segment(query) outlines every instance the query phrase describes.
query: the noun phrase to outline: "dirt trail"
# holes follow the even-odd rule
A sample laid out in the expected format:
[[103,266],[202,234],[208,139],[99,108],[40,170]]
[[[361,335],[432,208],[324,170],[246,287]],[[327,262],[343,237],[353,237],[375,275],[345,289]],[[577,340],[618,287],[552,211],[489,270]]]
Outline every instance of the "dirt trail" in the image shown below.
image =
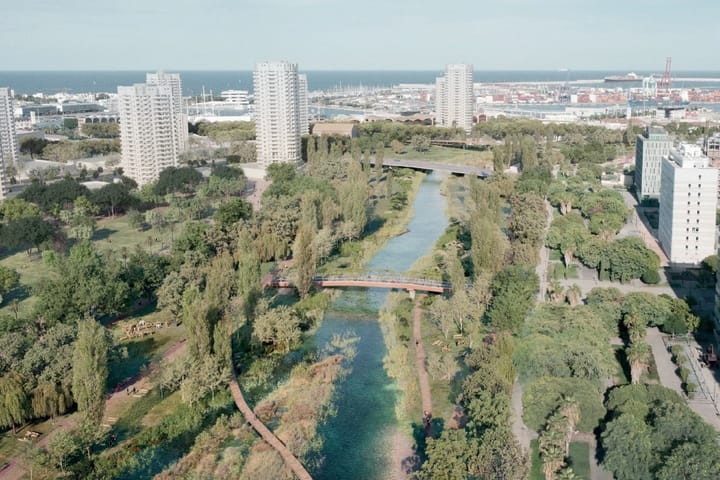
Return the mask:
[[426,356],[422,340],[421,329],[422,308],[420,307],[424,295],[419,295],[416,302],[413,314],[413,335],[415,343],[416,358],[423,411],[426,412],[432,412],[432,403],[431,392],[428,373],[425,366],[425,360]]

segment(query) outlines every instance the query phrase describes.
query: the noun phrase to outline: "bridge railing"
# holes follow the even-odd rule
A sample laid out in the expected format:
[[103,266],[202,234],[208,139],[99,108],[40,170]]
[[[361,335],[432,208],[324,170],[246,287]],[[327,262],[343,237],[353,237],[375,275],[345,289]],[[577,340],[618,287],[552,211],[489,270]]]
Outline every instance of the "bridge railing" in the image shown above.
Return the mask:
[[[448,282],[400,276],[368,275],[348,276],[328,275],[326,276],[316,276],[311,280],[315,283],[330,282],[372,282],[394,284],[407,284],[439,288],[450,290],[452,285]],[[284,277],[276,277],[272,280],[277,283],[292,283],[291,279]]]

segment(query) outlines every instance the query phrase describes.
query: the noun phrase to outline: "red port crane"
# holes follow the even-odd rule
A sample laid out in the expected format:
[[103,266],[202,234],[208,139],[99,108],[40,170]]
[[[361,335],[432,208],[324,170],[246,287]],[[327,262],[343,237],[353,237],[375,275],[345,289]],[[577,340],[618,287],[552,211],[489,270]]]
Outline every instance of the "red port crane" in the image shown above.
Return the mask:
[[658,84],[658,88],[667,91],[671,90],[671,85],[672,81],[671,76],[671,70],[672,58],[667,56],[666,60],[666,64],[665,71],[662,78]]

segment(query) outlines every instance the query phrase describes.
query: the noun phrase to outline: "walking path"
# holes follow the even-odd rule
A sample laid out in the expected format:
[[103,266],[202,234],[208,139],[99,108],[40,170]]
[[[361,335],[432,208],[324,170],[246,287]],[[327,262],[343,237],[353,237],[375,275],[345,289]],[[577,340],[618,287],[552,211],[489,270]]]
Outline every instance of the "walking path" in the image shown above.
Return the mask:
[[[536,273],[539,279],[539,289],[537,299],[537,303],[541,303],[545,300],[547,289],[547,272],[549,260],[549,249],[544,244],[540,250],[540,261],[536,268]],[[545,202],[547,214],[547,219],[543,236],[543,238],[546,238],[553,219],[554,209],[547,199]]]
[[432,405],[431,392],[428,373],[425,366],[425,360],[426,356],[422,340],[421,327],[422,309],[420,305],[424,295],[420,295],[416,301],[413,318],[413,333],[415,344],[416,359],[422,403],[423,412],[432,412]]
[[313,480],[310,475],[300,462],[288,449],[257,417],[245,400],[240,389],[234,370],[230,385],[230,389],[235,402],[241,412],[245,418],[265,441],[279,453],[284,460],[286,464],[295,474],[301,480]]
[[513,386],[511,399],[513,415],[513,423],[512,428],[514,435],[522,447],[527,452],[529,453],[531,441],[538,438],[537,432],[528,428],[523,421],[522,390],[522,386],[519,381],[515,381]]
[[[655,361],[661,385],[676,391],[684,398],[686,397],[682,388],[680,378],[675,372],[677,366],[672,362],[671,355],[668,351],[661,332],[655,327],[647,329],[647,335],[646,339],[651,348]],[[688,399],[687,404],[694,411],[717,430],[720,431],[720,418],[717,414],[714,406],[712,402],[706,398],[702,399]],[[685,352],[692,356],[694,352]]]

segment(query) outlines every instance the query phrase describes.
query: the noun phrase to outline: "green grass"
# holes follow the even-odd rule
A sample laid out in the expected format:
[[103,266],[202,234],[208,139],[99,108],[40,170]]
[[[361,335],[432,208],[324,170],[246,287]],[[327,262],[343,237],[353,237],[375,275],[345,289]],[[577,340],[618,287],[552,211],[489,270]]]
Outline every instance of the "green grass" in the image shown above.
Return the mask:
[[[103,218],[98,221],[96,230],[92,240],[99,251],[126,249],[130,252],[138,246],[150,252],[157,253],[163,245],[167,246],[170,242],[171,234],[167,232],[163,235],[152,229],[140,232],[129,225],[126,214],[112,218]],[[48,273],[48,268],[44,263],[41,256],[34,249],[30,256],[24,251],[12,252],[4,258],[0,256],[0,265],[16,270],[20,275],[20,288],[7,296],[0,311],[0,315],[7,314],[14,314],[9,307],[13,298],[18,299],[19,316],[30,317],[37,299],[32,296],[32,291]],[[174,237],[178,236],[182,230],[182,223],[175,226]]]
[[[567,465],[571,467],[576,475],[581,479],[586,480],[590,480],[590,449],[588,444],[584,442],[570,442],[569,455],[567,459]],[[538,446],[538,440],[535,439],[531,441],[531,461],[530,480],[546,480],[543,471],[543,465],[539,455]]]
[[574,264],[570,264],[566,269],[565,274],[565,278],[568,279],[575,279],[579,278],[578,267],[578,266]]
[[590,448],[588,444],[584,442],[571,442],[569,449],[569,460],[568,464],[573,470],[578,477],[584,480],[590,480]]
[[549,260],[552,261],[561,261],[562,259],[562,255],[560,251],[555,249],[550,249],[549,252]]
[[[121,358],[113,359],[109,364],[108,389],[112,390],[117,384],[139,373],[153,361],[159,360],[165,351],[184,337],[183,327],[171,326],[163,328],[154,334],[121,342],[121,346],[127,348],[127,358]],[[154,318],[160,313],[153,313],[142,318],[147,322],[154,323]],[[122,331],[122,327],[118,326],[115,331]],[[138,321],[134,317],[131,321]]]
[[417,152],[409,146],[406,146],[406,152],[401,154],[395,154],[391,148],[386,148],[385,153],[385,158],[395,158],[402,159],[423,160],[434,162],[486,167],[492,167],[492,151],[464,150],[459,148],[455,148],[438,146],[431,146],[430,150],[426,152]]

